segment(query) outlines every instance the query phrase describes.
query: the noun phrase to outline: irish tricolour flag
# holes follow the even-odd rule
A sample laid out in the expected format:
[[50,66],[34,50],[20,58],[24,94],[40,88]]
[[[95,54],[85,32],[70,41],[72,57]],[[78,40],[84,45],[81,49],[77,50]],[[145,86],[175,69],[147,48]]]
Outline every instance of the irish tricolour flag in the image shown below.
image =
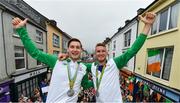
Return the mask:
[[160,70],[160,62],[161,64],[160,52],[161,51],[157,50],[153,49],[155,50],[148,50],[148,72],[159,72]]

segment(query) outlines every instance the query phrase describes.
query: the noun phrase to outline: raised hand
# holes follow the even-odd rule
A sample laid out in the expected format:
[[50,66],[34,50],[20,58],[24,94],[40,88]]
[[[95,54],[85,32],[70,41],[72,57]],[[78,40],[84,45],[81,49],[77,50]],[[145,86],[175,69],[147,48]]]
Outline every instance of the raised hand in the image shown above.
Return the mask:
[[143,18],[141,15],[138,16],[139,18],[145,25],[142,31],[143,34],[148,35],[149,32],[151,27],[152,27],[153,24],[155,20],[156,14],[152,12],[147,12]]
[[13,19],[12,22],[13,28],[17,29],[18,28],[22,27],[26,25],[28,19],[26,18],[25,20],[21,20],[21,19],[17,17]]
[[156,14],[152,12],[147,12],[143,18],[142,15],[140,15],[138,16],[141,21],[145,23],[143,24],[152,25],[153,24],[155,20]]

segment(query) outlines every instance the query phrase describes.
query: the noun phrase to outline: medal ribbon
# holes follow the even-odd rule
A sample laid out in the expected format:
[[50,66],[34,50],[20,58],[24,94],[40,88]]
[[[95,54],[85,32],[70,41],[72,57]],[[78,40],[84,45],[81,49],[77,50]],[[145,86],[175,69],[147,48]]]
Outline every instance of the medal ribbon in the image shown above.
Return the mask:
[[100,90],[99,89],[100,84],[103,76],[106,65],[106,63],[103,67],[100,77],[100,79],[98,79],[98,69],[99,65],[97,65],[96,70],[96,84],[97,90],[96,91]]
[[79,62],[77,67],[74,75],[72,79],[71,76],[71,74],[69,62],[67,66],[68,73],[69,85],[70,89],[73,89],[74,84],[76,80],[77,74],[78,74]]

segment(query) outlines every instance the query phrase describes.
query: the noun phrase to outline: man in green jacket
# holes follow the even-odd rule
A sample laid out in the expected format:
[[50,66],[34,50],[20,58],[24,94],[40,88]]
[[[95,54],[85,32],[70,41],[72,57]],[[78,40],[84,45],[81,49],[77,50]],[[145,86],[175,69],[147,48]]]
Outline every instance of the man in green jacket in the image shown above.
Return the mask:
[[[106,60],[107,55],[107,51],[106,46],[102,43],[98,43],[95,48],[95,53],[97,61],[89,65],[90,68],[89,72],[92,72],[93,81],[96,91],[96,101],[99,102],[123,102],[122,99],[120,87],[119,78],[119,71],[122,67],[126,65],[129,60],[135,55],[137,54],[137,53],[143,45],[146,39],[148,33],[155,19],[155,14],[150,12],[149,12],[145,14],[145,17],[139,16],[139,19],[145,24],[142,31],[139,36],[134,43],[131,48],[129,48],[126,52],[119,56],[111,59],[110,60]],[[60,53],[59,58],[65,58],[65,55],[63,54],[61,55]]]
[[51,78],[50,85],[47,98],[47,103],[53,102],[53,103],[57,102],[61,103],[68,102],[77,102],[79,91],[80,93],[80,89],[81,83],[84,88],[88,88],[93,86],[92,82],[89,82],[87,77],[86,72],[87,67],[79,61],[81,52],[82,50],[82,46],[81,42],[77,39],[75,38],[71,39],[68,43],[68,51],[69,57],[68,59],[63,61],[59,61],[57,57],[53,55],[43,52],[36,48],[36,47],[30,38],[29,39],[28,33],[24,25],[26,25],[28,19],[22,20],[19,18],[14,18],[12,21],[13,26],[16,30],[19,35],[26,50],[33,58],[43,63],[48,65],[51,68],[53,68],[52,76]]

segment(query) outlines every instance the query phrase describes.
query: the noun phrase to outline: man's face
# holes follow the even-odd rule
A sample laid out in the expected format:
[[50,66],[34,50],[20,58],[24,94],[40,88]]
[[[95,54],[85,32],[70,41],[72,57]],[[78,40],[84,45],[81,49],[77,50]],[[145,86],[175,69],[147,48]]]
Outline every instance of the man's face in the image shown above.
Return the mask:
[[96,50],[96,57],[99,62],[104,62],[106,60],[107,52],[106,47],[101,46],[97,46],[95,52]]
[[72,41],[69,45],[68,50],[69,57],[73,60],[78,60],[80,58],[81,50],[82,52],[81,45],[80,43],[76,41]]

